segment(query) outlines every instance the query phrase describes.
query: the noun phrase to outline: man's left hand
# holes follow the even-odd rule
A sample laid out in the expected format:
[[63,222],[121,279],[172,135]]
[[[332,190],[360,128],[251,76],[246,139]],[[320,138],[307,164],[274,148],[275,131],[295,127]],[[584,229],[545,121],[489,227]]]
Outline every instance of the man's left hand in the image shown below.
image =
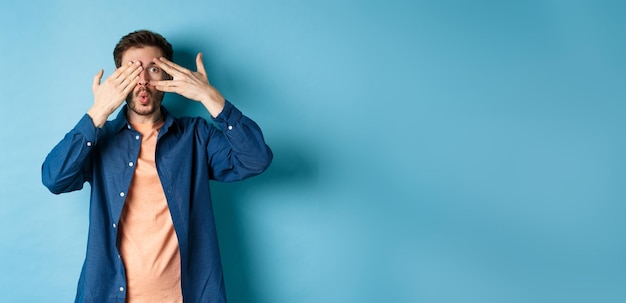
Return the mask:
[[207,109],[213,117],[217,117],[224,107],[225,100],[219,91],[212,86],[208,80],[202,60],[202,53],[198,53],[196,60],[197,71],[193,72],[162,57],[153,59],[153,62],[160,68],[172,77],[172,80],[150,81],[150,84],[158,90],[165,92],[173,92],[195,101],[201,102]]

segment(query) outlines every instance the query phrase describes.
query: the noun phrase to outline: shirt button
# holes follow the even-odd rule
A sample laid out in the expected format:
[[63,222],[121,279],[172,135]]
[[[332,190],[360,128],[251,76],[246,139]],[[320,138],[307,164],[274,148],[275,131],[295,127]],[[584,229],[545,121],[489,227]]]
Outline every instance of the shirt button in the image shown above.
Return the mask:
[[116,224],[114,223],[112,224],[113,228],[116,228]]
[[85,144],[89,147],[93,146],[92,145],[92,142],[89,141]]
[[120,192],[120,197],[124,197],[125,195],[125,193],[124,192]]
[[127,127],[129,129],[131,129],[131,125],[128,124]]
[[228,130],[232,130],[233,128],[232,124],[231,126],[230,124],[228,127]]
[[141,139],[140,138],[139,134],[138,136],[137,134],[135,138],[137,139],[135,140],[137,140]]
[[124,290],[124,287],[120,287],[119,290],[121,292],[125,291]]
[[131,167],[135,164],[132,162],[130,162],[128,163],[129,167]]

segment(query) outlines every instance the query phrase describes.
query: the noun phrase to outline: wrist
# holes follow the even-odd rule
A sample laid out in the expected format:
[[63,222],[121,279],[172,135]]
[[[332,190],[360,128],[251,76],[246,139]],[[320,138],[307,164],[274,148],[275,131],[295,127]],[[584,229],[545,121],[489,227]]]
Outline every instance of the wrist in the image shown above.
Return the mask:
[[218,91],[213,88],[210,88],[200,101],[209,112],[214,118],[218,116],[222,111],[225,105],[225,99]]
[[98,109],[94,107],[91,107],[87,112],[87,113],[91,118],[93,122],[95,127],[100,128],[102,127],[107,120],[109,115],[103,111]]

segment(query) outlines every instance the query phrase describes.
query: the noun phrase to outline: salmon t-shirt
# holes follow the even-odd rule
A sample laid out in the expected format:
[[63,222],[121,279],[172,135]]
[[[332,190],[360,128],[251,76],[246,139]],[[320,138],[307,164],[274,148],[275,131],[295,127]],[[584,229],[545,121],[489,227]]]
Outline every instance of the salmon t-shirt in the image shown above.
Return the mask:
[[178,242],[166,198],[155,166],[155,154],[158,132],[164,123],[161,119],[159,122],[147,124],[130,123],[135,130],[142,134],[140,153],[136,165],[135,170],[121,216],[119,227],[119,245],[121,257],[125,265],[127,284],[127,303],[155,302],[166,303],[182,303],[182,294],[180,276],[180,256]]

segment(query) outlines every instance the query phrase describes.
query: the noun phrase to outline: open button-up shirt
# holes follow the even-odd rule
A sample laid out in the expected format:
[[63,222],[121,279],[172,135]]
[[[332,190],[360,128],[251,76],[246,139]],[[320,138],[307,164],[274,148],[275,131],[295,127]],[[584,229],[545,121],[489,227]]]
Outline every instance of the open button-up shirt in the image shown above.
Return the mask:
[[[218,127],[201,118],[187,117],[175,118],[162,106],[161,110],[165,121],[158,135],[155,159],[157,169],[167,200],[179,244],[181,259],[181,285],[185,302],[226,302],[222,271],[209,186],[209,179],[228,182],[239,180],[259,174],[270,165],[273,155],[265,142],[259,126],[227,101],[223,110],[214,120]],[[49,190],[56,194],[82,189],[85,181],[91,184],[91,197],[87,251],[77,289],[76,302],[125,302],[126,284],[124,267],[117,246],[117,228],[138,157],[141,143],[141,134],[134,130],[127,120],[125,106],[115,120],[109,121],[101,128],[95,127],[90,117],[86,114],[78,123],[53,149],[44,161],[42,168],[42,181]]]

